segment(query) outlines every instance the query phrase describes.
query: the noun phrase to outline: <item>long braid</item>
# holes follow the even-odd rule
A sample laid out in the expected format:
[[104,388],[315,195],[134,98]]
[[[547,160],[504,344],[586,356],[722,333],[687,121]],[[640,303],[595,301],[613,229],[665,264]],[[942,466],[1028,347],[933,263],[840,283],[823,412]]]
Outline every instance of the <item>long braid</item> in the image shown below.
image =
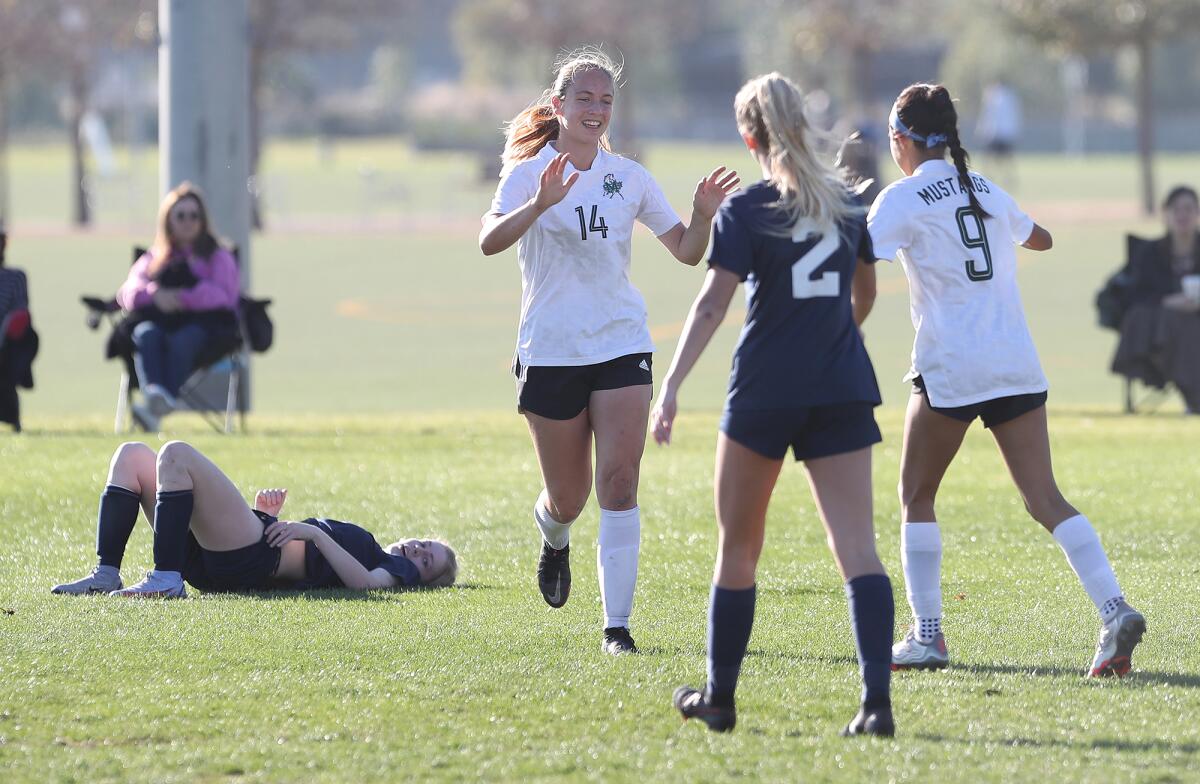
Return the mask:
[[967,193],[970,205],[977,218],[981,221],[986,217],[991,217],[989,213],[983,208],[976,195],[969,172],[969,153],[962,147],[956,126],[946,131],[948,139],[947,145],[952,159],[960,179],[960,185]]

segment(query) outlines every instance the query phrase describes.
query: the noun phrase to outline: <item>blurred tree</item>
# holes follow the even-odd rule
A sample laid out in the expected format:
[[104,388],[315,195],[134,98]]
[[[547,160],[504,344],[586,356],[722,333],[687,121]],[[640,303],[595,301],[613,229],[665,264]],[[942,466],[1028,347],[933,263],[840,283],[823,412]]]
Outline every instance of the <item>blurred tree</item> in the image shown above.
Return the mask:
[[1160,42],[1200,28],[1200,3],[1195,0],[998,0],[999,6],[1015,29],[1034,39],[1072,53],[1110,51],[1116,47],[1131,47],[1136,53],[1137,64],[1135,85],[1138,148],[1141,167],[1142,207],[1146,214],[1153,214],[1155,201],[1153,170],[1154,141],[1152,56],[1155,46]]
[[[421,0],[250,0],[249,6],[251,23],[249,63],[250,93],[250,174],[256,178],[259,170],[263,137],[263,114],[268,102],[267,66],[293,52],[348,48],[361,44],[360,35],[365,26],[378,33],[402,38],[406,22],[419,7]],[[254,188],[252,204],[252,226],[257,229],[263,228],[259,191]]]
[[[25,65],[42,69],[64,80],[67,87],[63,110],[71,153],[71,221],[79,227],[91,223],[90,178],[81,132],[83,119],[89,107],[94,80],[105,52],[130,46],[144,45],[146,37],[139,35],[139,24],[156,4],[153,0],[16,0],[12,4],[13,18],[27,20],[26,40],[15,47]],[[8,14],[5,15],[4,35],[8,34]]]
[[[639,52],[639,60],[666,59],[667,43],[691,32],[712,15],[716,0],[657,0],[651,4],[638,0],[608,0],[601,8],[558,0],[463,0],[454,24],[466,79],[484,82],[533,80],[536,74],[546,74],[548,61],[556,52],[584,45],[604,45],[609,54],[620,60],[623,52]],[[613,135],[619,147],[626,152],[635,146],[633,101],[627,97],[616,114]],[[640,61],[635,68],[625,72],[623,88],[633,97],[642,74],[653,69]],[[535,80],[547,87],[551,81],[543,76]]]
[[874,64],[879,51],[905,44],[913,46],[931,37],[932,20],[940,19],[947,4],[944,0],[809,0],[800,4],[790,0],[761,0],[748,9],[747,46],[754,71],[785,69],[792,72],[807,89],[821,88],[836,91],[849,107],[849,114],[860,117],[873,103]]
[[8,100],[11,80],[39,47],[40,32],[46,29],[52,21],[52,6],[39,0],[0,0],[0,105],[0,227],[5,225],[10,215],[10,190],[7,164],[8,128]]

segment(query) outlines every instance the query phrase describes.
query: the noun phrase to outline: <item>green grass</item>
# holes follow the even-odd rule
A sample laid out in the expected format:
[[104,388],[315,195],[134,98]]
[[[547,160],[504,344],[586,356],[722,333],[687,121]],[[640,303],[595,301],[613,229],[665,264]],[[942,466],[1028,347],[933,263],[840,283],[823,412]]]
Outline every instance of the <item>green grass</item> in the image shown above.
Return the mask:
[[[6,476],[0,508],[0,765],[9,781],[361,781],[385,776],[432,780],[881,780],[1028,781],[1052,769],[1061,781],[1185,781],[1200,762],[1198,619],[1195,440],[1200,426],[1171,417],[1114,419],[1101,413],[1052,417],[1059,479],[1067,495],[1097,522],[1127,592],[1151,620],[1132,675],[1120,683],[1083,680],[1098,626],[1093,610],[1052,540],[1025,516],[988,436],[973,430],[944,488],[946,622],[956,666],[943,673],[898,675],[893,689],[900,734],[895,741],[843,740],[835,732],[855,709],[857,672],[841,588],[798,467],[787,467],[773,501],[760,576],[759,610],[743,677],[738,730],[725,737],[680,722],[668,704],[674,686],[703,678],[705,613],[715,537],[710,505],[714,416],[685,416],[670,450],[650,449],[643,468],[644,542],[634,630],[644,655],[613,661],[599,652],[600,612],[592,553],[597,513],[592,504],[575,526],[574,596],[562,612],[545,607],[532,584],[537,536],[526,512],[538,490],[536,467],[519,417],[499,414],[338,418],[321,424],[272,417],[248,438],[190,435],[250,492],[256,485],[288,485],[293,514],[325,513],[365,522],[382,535],[442,535],[463,554],[460,588],[404,593],[233,596],[205,595],[168,603],[51,596],[46,588],[91,566],[95,496],[115,439],[78,421],[38,437],[0,441]],[[900,418],[887,413],[875,471],[879,549],[892,575],[899,573],[894,487]],[[126,579],[150,565],[149,531],[140,525],[125,562]]]
[[[1124,586],[1151,624],[1133,676],[1117,684],[1082,680],[1098,632],[1093,610],[1051,539],[1027,519],[987,434],[974,430],[950,473],[938,508],[945,522],[947,622],[956,666],[946,673],[898,676],[894,689],[901,736],[891,742],[844,741],[835,732],[854,710],[857,677],[842,590],[799,469],[789,466],[774,499],[760,574],[761,599],[743,684],[738,732],[721,738],[679,723],[667,704],[674,685],[703,678],[705,611],[715,543],[710,497],[715,423],[743,310],[737,304],[685,388],[676,445],[648,451],[643,467],[644,543],[634,631],[646,655],[614,661],[600,655],[594,559],[595,505],[577,523],[574,597],[562,612],[546,609],[532,583],[537,538],[527,514],[539,487],[536,465],[507,370],[517,321],[519,278],[513,251],[485,260],[474,247],[477,221],[492,193],[471,156],[417,156],[398,143],[339,144],[330,163],[319,160],[311,143],[271,146],[264,171],[270,232],[254,239],[253,291],[275,298],[276,346],[255,360],[250,434],[223,439],[182,414],[169,427],[213,456],[244,489],[285,484],[294,514],[328,514],[366,523],[380,535],[444,535],[460,549],[463,585],[434,593],[201,596],[186,602],[141,604],[50,596],[46,588],[91,567],[96,496],[118,437],[108,434],[118,370],[101,357],[102,334],[85,330],[79,293],[109,293],[125,275],[130,244],[148,241],[155,200],[154,151],[137,154],[120,178],[97,185],[98,226],[91,232],[65,232],[67,166],[57,148],[22,145],[12,153],[14,215],[9,259],[30,273],[35,320],[43,339],[35,392],[23,395],[28,433],[0,442],[0,779],[15,781],[356,781],[407,776],[419,780],[721,780],[1187,781],[1200,763],[1200,677],[1196,422],[1180,418],[1174,399],[1153,417],[1118,417],[1120,383],[1106,371],[1114,336],[1095,327],[1091,296],[1120,259],[1123,232],[1158,230],[1133,211],[1136,171],[1130,158],[1024,158],[1018,195],[1056,234],[1050,254],[1022,254],[1020,280],[1032,330],[1051,384],[1051,431],[1060,486],[1097,523]],[[885,397],[875,488],[879,549],[892,575],[899,576],[896,486],[904,373],[912,338],[901,271],[882,268],[879,299],[865,332]],[[677,264],[643,231],[635,239],[635,281],[647,297],[661,377],[702,274]],[[746,154],[728,146],[650,146],[646,162],[681,211],[699,174],[727,161],[748,170]],[[1200,181],[1200,155],[1162,159],[1163,180]],[[143,525],[126,557],[126,579],[150,566],[150,539]]]

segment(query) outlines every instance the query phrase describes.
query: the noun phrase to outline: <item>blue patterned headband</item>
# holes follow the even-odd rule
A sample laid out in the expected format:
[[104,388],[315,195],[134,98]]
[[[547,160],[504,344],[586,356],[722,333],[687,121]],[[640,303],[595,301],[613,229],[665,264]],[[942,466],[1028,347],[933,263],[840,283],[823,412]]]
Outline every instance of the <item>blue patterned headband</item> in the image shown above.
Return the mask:
[[897,110],[893,107],[889,119],[889,125],[893,130],[916,141],[923,142],[928,150],[929,149],[948,142],[948,135],[939,133],[931,133],[927,135],[922,135],[910,129],[900,120]]

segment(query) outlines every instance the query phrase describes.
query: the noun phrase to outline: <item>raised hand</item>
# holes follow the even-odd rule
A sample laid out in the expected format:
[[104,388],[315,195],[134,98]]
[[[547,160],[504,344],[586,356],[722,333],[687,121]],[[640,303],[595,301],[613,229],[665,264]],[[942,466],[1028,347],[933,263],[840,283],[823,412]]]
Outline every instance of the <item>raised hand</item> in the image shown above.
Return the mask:
[[265,513],[274,517],[278,516],[286,500],[288,490],[284,489],[273,488],[260,490],[255,496],[254,509]]
[[740,180],[736,171],[728,171],[722,166],[714,170],[710,175],[699,182],[696,188],[693,199],[693,210],[700,216],[710,221],[720,206],[725,197],[739,186]]
[[564,180],[563,176],[568,160],[568,153],[560,153],[547,165],[540,176],[539,186],[533,201],[538,210],[543,211],[560,202],[579,178],[579,171],[574,172]]
[[667,394],[665,392],[660,394],[659,398],[650,414],[649,425],[657,445],[669,445],[672,431],[673,421],[677,413],[677,402],[674,394]]

